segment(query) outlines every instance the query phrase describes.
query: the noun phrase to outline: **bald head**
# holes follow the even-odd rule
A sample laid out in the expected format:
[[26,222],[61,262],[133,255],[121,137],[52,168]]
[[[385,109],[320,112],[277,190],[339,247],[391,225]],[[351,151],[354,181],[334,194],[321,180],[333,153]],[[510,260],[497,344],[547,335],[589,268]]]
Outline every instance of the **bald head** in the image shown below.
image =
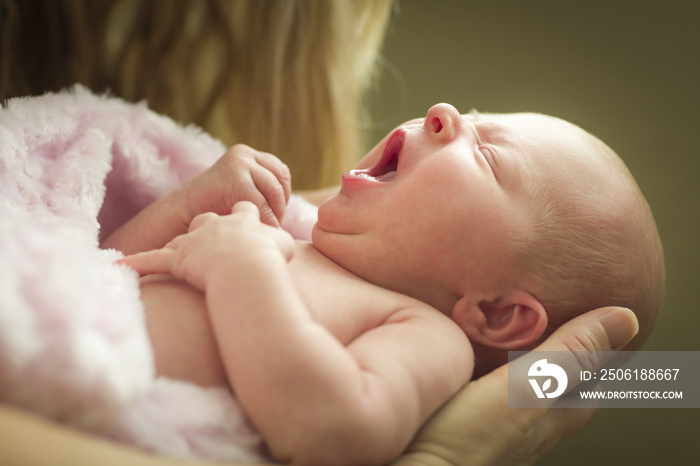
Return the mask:
[[[527,249],[532,287],[547,310],[552,330],[580,313],[600,307],[614,305],[627,307],[634,311],[640,323],[640,331],[628,348],[638,348],[650,334],[662,305],[665,275],[662,246],[651,210],[630,172],[619,157],[604,143],[580,128],[558,119],[536,115],[531,117],[533,122],[539,120],[546,129],[531,137],[529,150],[534,151],[529,159],[537,165],[536,175],[529,181],[528,189],[535,201],[535,227]],[[537,144],[542,137],[547,138],[547,143]]]

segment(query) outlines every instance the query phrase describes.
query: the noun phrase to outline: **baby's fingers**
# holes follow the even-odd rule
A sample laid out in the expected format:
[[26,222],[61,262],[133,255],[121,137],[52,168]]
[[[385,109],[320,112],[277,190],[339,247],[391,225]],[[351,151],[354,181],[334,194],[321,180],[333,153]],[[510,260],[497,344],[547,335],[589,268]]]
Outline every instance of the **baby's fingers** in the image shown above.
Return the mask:
[[260,217],[260,210],[257,205],[249,201],[240,201],[233,205],[231,214],[237,214],[246,213],[252,216],[259,221]]
[[273,174],[282,189],[283,200],[285,205],[288,202],[291,195],[291,174],[289,168],[278,158],[272,154],[261,152],[256,152],[256,161],[263,167]]
[[172,261],[174,251],[169,249],[157,249],[126,256],[115,263],[126,265],[133,269],[141,275],[160,273],[171,273]]
[[273,155],[264,153],[257,153],[256,158],[259,166],[251,170],[251,176],[256,189],[261,195],[260,199],[249,199],[257,204],[260,209],[262,222],[275,227],[279,227],[283,217],[291,192],[291,179],[288,168]]
[[260,218],[262,222],[278,228],[286,210],[287,199],[284,193],[283,188],[272,173],[260,167],[257,169],[251,172],[252,181],[255,186],[255,190],[248,194],[248,199],[256,204],[260,210]]

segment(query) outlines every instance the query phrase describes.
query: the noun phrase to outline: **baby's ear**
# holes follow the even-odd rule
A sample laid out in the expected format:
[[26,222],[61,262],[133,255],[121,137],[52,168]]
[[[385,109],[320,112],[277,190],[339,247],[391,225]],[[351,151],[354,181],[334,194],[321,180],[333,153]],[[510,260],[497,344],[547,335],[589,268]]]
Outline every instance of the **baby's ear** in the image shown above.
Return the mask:
[[548,318],[544,307],[531,293],[518,289],[510,292],[505,296],[492,300],[481,300],[464,297],[458,301],[453,310],[452,318],[460,326],[471,341],[487,346],[504,349],[511,350],[523,347],[537,340],[544,332],[547,326]]

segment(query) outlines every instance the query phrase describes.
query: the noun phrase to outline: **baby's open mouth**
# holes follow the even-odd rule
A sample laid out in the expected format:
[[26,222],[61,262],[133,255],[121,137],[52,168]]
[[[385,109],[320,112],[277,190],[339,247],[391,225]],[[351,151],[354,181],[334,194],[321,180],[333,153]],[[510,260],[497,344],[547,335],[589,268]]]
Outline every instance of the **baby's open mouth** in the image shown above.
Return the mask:
[[396,130],[390,137],[377,164],[369,169],[359,170],[353,170],[350,172],[352,175],[378,182],[389,182],[394,179],[398,169],[399,160],[404,138],[404,132],[401,130]]

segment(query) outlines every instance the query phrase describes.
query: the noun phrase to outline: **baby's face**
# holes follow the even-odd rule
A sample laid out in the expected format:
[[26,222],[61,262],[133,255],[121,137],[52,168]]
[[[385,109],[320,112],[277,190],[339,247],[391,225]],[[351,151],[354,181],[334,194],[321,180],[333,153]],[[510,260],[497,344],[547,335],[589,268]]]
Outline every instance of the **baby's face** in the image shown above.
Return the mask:
[[560,170],[569,167],[574,173],[581,164],[600,163],[594,159],[577,161],[582,144],[589,144],[584,131],[555,118],[530,114],[482,115],[462,115],[449,104],[439,104],[430,108],[425,119],[412,121],[400,126],[374,149],[376,164],[368,169],[351,171],[343,176],[341,192],[321,205],[313,237],[314,243],[321,252],[349,270],[376,284],[408,294],[440,307],[442,297],[467,283],[478,290],[504,282],[517,265],[515,240],[529,234],[533,227],[533,200],[529,192],[529,181],[534,177],[559,176]]

